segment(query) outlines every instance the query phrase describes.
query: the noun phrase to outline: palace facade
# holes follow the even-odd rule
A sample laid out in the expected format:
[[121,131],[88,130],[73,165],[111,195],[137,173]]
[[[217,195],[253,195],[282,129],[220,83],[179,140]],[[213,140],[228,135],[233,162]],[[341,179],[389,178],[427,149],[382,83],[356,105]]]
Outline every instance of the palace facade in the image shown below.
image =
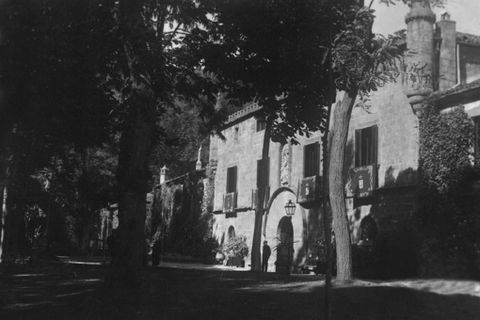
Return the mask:
[[[433,105],[445,112],[461,105],[478,128],[480,116],[480,36],[456,32],[456,24],[447,13],[442,14],[438,22],[427,1],[412,1],[411,8],[405,19],[407,28],[403,33],[409,53],[405,57],[407,68],[395,83],[390,83],[371,94],[367,107],[355,107],[351,118],[345,163],[349,175],[346,188],[348,218],[350,222],[352,243],[373,240],[368,237],[401,242],[403,237],[408,237],[411,221],[418,209],[417,200],[419,157],[419,118],[425,105]],[[291,258],[293,272],[310,263],[309,259],[315,256],[318,244],[322,239],[321,227],[322,219],[318,204],[320,178],[322,171],[321,146],[321,133],[313,133],[309,138],[298,137],[299,145],[270,143],[268,179],[269,183],[268,198],[263,200],[265,209],[262,228],[262,244],[265,239],[273,249],[269,264],[269,271],[275,271],[275,261],[281,258],[280,244],[287,242],[292,243]],[[251,103],[243,109],[230,116],[222,132],[226,140],[211,136],[209,168],[214,172],[214,190],[213,209],[214,215],[213,234],[221,244],[236,235],[246,236],[248,244],[252,243],[255,215],[256,189],[261,157],[265,123],[256,116],[261,107]],[[285,206],[290,201],[296,204],[295,214],[291,216],[286,215]],[[374,233],[361,232],[367,224]],[[475,143],[478,148],[478,136]]]

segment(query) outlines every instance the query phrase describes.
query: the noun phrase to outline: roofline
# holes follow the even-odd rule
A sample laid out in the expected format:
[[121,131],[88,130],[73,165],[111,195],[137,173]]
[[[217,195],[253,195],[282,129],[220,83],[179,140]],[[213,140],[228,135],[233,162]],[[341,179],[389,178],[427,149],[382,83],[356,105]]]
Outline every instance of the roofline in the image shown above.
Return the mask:
[[428,97],[427,101],[431,103],[436,105],[441,108],[445,108],[468,103],[480,100],[480,79],[469,83],[463,84],[458,85],[448,89],[441,91],[437,91],[433,93]]
[[456,42],[457,44],[461,44],[473,46],[480,46],[480,35],[476,35],[468,33],[458,32],[456,32]]
[[229,115],[226,122],[225,123],[222,127],[222,131],[223,130],[234,125],[247,119],[257,114],[261,111],[263,107],[259,105],[256,101],[255,101],[248,103],[241,109]]

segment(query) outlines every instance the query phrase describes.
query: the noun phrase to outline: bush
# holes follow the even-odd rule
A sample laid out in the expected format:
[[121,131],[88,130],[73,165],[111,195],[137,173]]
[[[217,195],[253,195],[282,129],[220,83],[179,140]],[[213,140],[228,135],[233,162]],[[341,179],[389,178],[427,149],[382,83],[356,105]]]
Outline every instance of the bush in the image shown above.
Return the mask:
[[214,238],[209,238],[203,243],[202,250],[202,259],[204,263],[212,264],[215,263],[215,256],[219,249],[219,245],[216,239]]
[[249,251],[245,236],[236,236],[229,239],[223,246],[222,251],[227,260],[227,264],[229,264],[234,265],[239,266],[247,255],[248,256]]
[[[420,202],[418,225],[422,235],[422,243],[418,255],[420,263],[419,269],[420,275],[425,276],[471,277],[479,275],[479,250],[480,242],[477,234],[480,221],[477,215],[479,205],[472,188],[480,178],[480,173],[477,160],[476,165],[472,166],[472,160],[471,147],[474,136],[474,127],[463,108],[459,107],[450,112],[441,114],[432,107],[423,114],[420,120],[420,147],[422,182],[419,194]],[[476,154],[476,160],[480,159]]]

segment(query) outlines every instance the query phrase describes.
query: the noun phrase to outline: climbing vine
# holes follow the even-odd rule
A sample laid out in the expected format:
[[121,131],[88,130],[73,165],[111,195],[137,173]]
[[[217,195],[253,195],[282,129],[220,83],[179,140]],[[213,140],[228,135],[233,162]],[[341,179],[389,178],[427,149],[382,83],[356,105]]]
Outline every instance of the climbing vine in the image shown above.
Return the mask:
[[433,276],[471,276],[478,273],[478,261],[480,254],[480,244],[475,234],[475,229],[479,222],[475,214],[478,205],[472,189],[472,183],[480,178],[479,169],[475,164],[473,150],[474,126],[462,107],[457,107],[448,112],[441,113],[435,107],[429,107],[420,118],[420,170],[421,174],[419,220],[419,228],[424,238],[419,257],[421,274]]
[[422,116],[420,122],[420,143],[421,165],[423,176],[423,182],[441,194],[452,192],[460,183],[464,172],[468,169],[472,167],[473,154],[472,152],[474,127],[468,116],[463,110],[464,109],[459,107],[447,113],[442,114],[433,108],[429,108]]
[[204,193],[209,191],[205,187],[205,175],[201,172],[195,171],[168,182],[160,186],[161,190],[157,191],[155,195],[153,214],[155,217],[156,226],[154,228],[155,232],[152,241],[162,241],[162,252],[169,254],[178,254],[205,259],[211,259],[212,251],[216,246],[210,238],[211,234],[212,214],[205,205],[205,199],[209,197]]

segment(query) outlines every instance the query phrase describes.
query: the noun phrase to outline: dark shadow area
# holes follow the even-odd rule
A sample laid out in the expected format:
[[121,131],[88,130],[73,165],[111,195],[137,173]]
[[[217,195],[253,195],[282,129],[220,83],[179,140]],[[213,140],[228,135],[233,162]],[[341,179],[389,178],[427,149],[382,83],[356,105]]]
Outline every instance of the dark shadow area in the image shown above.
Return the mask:
[[[119,290],[114,290],[101,286],[94,286],[94,291],[56,299],[53,287],[38,299],[32,297],[30,301],[53,301],[49,304],[34,304],[22,309],[0,309],[0,317],[4,319],[181,319],[322,319],[323,286],[320,277],[303,275],[281,276],[271,273],[257,273],[150,268],[146,274],[144,284],[140,291],[127,293]],[[369,283],[369,285],[341,285],[334,287],[332,295],[333,303],[332,319],[386,320],[391,319],[452,319],[463,320],[477,319],[480,312],[480,298],[468,295],[446,295],[400,287],[384,286]],[[16,302],[27,301],[25,294],[17,293]],[[10,282],[8,291],[15,291],[18,287]],[[86,287],[82,288],[74,287],[71,291],[86,291]],[[33,285],[35,280],[28,280],[25,286]],[[5,302],[4,296],[6,290],[2,290],[2,302]],[[92,269],[85,269],[85,275]],[[42,283],[37,289],[47,285]],[[54,280],[48,282],[54,285]]]
[[[412,277],[417,275],[418,265],[418,251],[420,239],[416,221],[417,205],[417,172],[410,167],[395,174],[395,170],[392,166],[385,170],[385,177],[380,177],[384,170],[379,170],[377,179],[384,178],[385,184],[380,188],[375,188],[371,196],[353,199],[354,213],[350,220],[352,232],[355,224],[357,237],[352,249],[354,274],[358,277],[373,279],[382,279]],[[365,221],[369,221],[370,229],[375,229],[373,235],[365,237]],[[361,215],[361,210],[363,206],[367,207]]]

